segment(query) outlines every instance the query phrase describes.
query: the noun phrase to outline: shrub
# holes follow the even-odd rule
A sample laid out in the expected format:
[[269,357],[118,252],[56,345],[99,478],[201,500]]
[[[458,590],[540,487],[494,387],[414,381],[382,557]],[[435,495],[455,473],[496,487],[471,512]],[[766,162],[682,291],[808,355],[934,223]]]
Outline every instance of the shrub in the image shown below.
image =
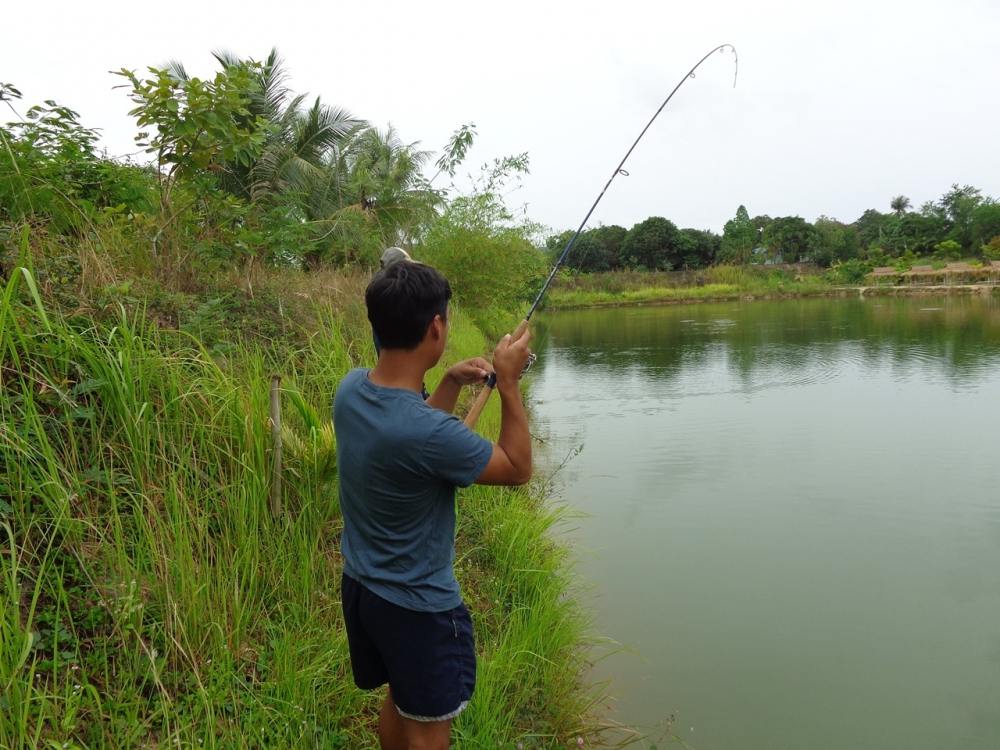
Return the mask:
[[[416,258],[437,268],[450,280],[456,302],[474,314],[481,313],[476,322],[490,334],[498,333],[526,311],[527,303],[538,290],[548,267],[544,253],[528,240],[537,227],[527,223],[517,223],[497,193],[488,189],[454,199],[439,218],[431,225],[420,247],[415,250]],[[493,310],[489,319],[482,318],[486,310]]]
[[843,283],[850,284],[861,283],[874,267],[873,262],[856,258],[835,263],[825,275],[827,279],[834,283]]
[[934,257],[939,260],[959,260],[962,256],[962,249],[960,244],[954,240],[945,240],[935,245]]
[[988,260],[1000,260],[1000,235],[998,235],[982,246],[982,253],[984,258]]
[[905,253],[897,258],[894,264],[895,271],[903,272],[908,271],[913,267],[914,263],[917,259],[917,257],[911,250],[907,250]]

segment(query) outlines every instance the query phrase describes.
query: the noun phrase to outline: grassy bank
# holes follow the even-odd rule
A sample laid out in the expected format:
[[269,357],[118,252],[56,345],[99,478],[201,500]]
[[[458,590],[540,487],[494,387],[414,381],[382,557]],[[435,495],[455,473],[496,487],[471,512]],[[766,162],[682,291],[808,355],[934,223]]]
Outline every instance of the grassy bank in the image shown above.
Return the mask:
[[[2,387],[0,414],[0,748],[249,747],[372,747],[377,697],[353,687],[338,598],[340,561],[335,452],[327,414],[335,384],[350,367],[372,362],[370,334],[357,303],[358,279],[332,274],[324,280],[289,272],[257,280],[256,293],[207,291],[183,304],[111,283],[109,298],[60,307],[30,273],[16,267],[7,282],[0,312]],[[548,535],[561,511],[545,503],[539,488],[473,488],[460,495],[456,569],[475,621],[480,673],[474,700],[456,723],[454,738],[459,747],[558,747],[597,740],[589,691],[583,686],[585,618],[572,596],[572,580],[562,550]],[[275,517],[269,508],[271,445],[267,400],[270,373],[281,373],[285,426],[284,510]],[[466,312],[455,310],[447,362],[486,351],[488,341]],[[219,306],[248,308],[243,331],[220,330],[230,318]],[[496,433],[498,416],[496,400],[479,423],[486,434]],[[176,326],[164,326],[171,303],[181,318]],[[283,346],[274,346],[268,332],[284,328]]]
[[844,281],[813,267],[740,267],[720,266],[699,271],[681,272],[647,272],[625,271],[594,274],[564,274],[553,286],[546,301],[547,309],[569,309],[590,307],[671,304],[741,300],[857,295],[863,290],[863,296],[932,296],[974,294],[1000,294],[1000,288],[987,284],[958,284],[873,286]]
[[774,298],[829,295],[841,293],[840,287],[812,267],[769,267],[719,266],[697,271],[683,272],[647,272],[625,271],[589,274],[563,274],[553,286],[546,301],[547,309],[563,309],[609,305],[662,304],[754,298]]

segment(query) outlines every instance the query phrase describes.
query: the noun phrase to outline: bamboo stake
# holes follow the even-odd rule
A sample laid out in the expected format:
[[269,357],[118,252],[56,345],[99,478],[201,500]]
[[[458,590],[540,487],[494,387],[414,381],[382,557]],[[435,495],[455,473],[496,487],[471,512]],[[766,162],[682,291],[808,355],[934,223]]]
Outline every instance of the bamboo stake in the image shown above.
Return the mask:
[[272,468],[270,502],[272,517],[277,518],[282,515],[282,448],[281,425],[280,384],[280,375],[273,375],[271,379],[270,392],[270,419],[273,448],[272,455]]

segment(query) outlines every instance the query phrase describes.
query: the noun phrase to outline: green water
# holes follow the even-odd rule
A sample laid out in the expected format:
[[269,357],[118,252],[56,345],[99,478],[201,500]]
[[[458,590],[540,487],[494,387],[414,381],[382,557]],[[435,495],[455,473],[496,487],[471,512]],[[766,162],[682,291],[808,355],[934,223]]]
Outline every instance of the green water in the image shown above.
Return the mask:
[[579,311],[548,314],[541,322],[542,355],[530,377],[536,431],[546,440],[540,460],[551,469],[580,444],[584,449],[559,472],[557,484],[566,503],[584,513],[569,532],[599,633],[616,640],[624,649],[595,665],[595,679],[611,679],[612,718],[660,736],[673,713],[672,733],[697,750],[1000,748],[1000,303],[995,299],[817,300]]

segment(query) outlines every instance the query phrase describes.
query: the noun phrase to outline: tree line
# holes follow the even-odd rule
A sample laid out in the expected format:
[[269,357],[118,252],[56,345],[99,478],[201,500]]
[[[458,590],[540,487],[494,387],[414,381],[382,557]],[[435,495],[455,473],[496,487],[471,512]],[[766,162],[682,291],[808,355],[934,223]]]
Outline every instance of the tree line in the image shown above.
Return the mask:
[[[1000,260],[1000,203],[972,186],[954,184],[938,201],[929,201],[914,212],[909,198],[902,195],[891,198],[888,213],[869,208],[851,224],[824,216],[811,223],[798,216],[774,217],[766,215],[750,216],[745,206],[739,205],[734,218],[726,222],[722,235],[710,231],[679,227],[664,217],[650,217],[627,230],[619,225],[601,226],[582,232],[565,264],[578,271],[597,272],[621,269],[667,270],[693,269],[717,264],[786,263],[807,262],[826,267],[852,260],[862,260],[872,265],[927,256],[937,259],[980,258]],[[545,247],[552,258],[558,256],[574,233],[570,230],[548,236]]]
[[[98,149],[99,130],[83,125],[77,112],[50,100],[20,112],[21,92],[12,84],[0,82],[0,105],[18,117],[0,128],[0,268],[18,254],[19,228],[31,226],[33,238],[44,236],[67,247],[84,240],[105,249],[129,247],[128,257],[187,284],[217,268],[246,268],[258,263],[308,269],[348,265],[372,268],[386,245],[401,245],[452,273],[480,298],[512,299],[544,272],[545,261],[562,250],[572,233],[544,235],[536,225],[508,210],[501,197],[529,170],[527,153],[507,156],[483,165],[471,189],[459,192],[451,181],[475,141],[475,124],[460,125],[442,149],[435,152],[403,139],[392,127],[380,128],[338,106],[290,90],[283,60],[274,49],[263,61],[216,52],[217,70],[206,78],[190,75],[181,63],[116,73],[132,103],[141,158],[112,158]],[[870,265],[902,257],[1000,257],[1000,204],[974,187],[955,185],[940,198],[913,211],[906,196],[894,196],[886,213],[871,208],[850,224],[823,216],[811,223],[799,217],[752,216],[742,205],[721,233],[677,226],[665,217],[650,217],[628,229],[617,225],[593,227],[579,237],[566,265],[581,271],[629,269],[669,270],[727,264],[809,261],[825,267],[856,259]],[[501,279],[516,279],[503,294],[494,293]]]

